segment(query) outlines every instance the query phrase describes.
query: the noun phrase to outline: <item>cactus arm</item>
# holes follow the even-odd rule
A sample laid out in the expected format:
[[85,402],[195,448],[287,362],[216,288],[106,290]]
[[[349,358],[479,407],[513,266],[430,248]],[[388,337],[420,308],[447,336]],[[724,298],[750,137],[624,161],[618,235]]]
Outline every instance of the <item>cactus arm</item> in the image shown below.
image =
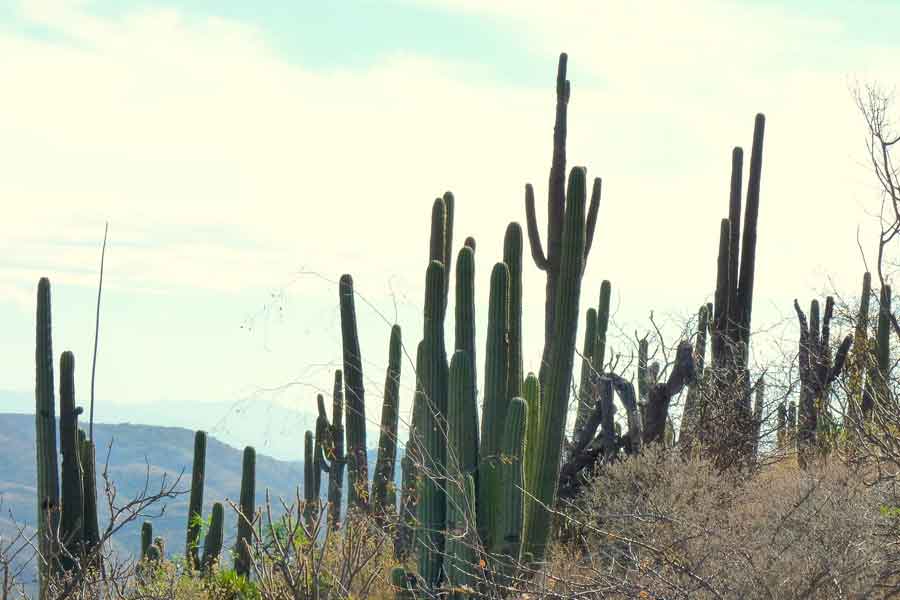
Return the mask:
[[602,181],[599,177],[594,179],[592,192],[589,204],[586,223],[584,262],[585,267],[586,267],[589,254],[591,249],[596,227],[602,191]]
[[534,263],[539,270],[546,271],[549,267],[541,242],[539,229],[536,221],[534,192],[531,184],[526,184],[525,193],[526,223],[530,249]]

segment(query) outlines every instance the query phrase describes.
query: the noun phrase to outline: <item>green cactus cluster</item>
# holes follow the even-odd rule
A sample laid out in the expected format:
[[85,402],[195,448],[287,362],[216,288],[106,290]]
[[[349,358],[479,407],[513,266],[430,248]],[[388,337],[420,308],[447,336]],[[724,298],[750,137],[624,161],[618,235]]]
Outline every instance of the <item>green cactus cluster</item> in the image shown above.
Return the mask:
[[[39,593],[42,598],[47,594],[46,584],[51,575],[83,567],[82,561],[88,557],[100,539],[97,514],[96,485],[93,444],[78,427],[78,417],[83,411],[75,402],[75,359],[72,351],[63,352],[60,357],[59,447],[57,445],[51,315],[51,288],[48,278],[41,278],[38,284],[36,322],[36,381],[35,394],[38,544],[42,557],[39,563]],[[58,449],[62,459],[60,467]]]

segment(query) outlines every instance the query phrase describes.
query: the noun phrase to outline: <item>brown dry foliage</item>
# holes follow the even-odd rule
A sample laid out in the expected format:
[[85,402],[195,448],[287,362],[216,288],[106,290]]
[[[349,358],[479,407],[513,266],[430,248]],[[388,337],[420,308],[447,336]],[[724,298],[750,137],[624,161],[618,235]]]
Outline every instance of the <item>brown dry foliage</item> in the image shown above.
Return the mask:
[[658,448],[647,448],[643,456],[615,464],[600,474],[582,499],[564,512],[574,541],[558,547],[547,569],[546,596],[598,598],[868,598],[900,595],[896,573],[900,560],[896,490],[885,484],[869,487],[855,472],[834,460],[814,470],[800,471],[793,460],[785,460],[752,473],[721,473],[707,461],[688,461]]

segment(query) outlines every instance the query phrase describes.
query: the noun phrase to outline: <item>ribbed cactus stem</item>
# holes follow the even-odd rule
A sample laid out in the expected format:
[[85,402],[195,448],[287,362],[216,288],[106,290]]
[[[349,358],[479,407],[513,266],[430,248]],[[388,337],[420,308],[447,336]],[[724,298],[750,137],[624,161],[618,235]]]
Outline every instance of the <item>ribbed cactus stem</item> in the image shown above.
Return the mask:
[[453,194],[448,191],[442,197],[435,199],[432,207],[431,226],[429,257],[430,261],[440,262],[444,267],[444,297],[440,307],[441,319],[445,317],[447,305],[447,295],[449,291],[450,262],[452,253],[454,210],[455,203]]
[[530,526],[526,526],[536,561],[543,559],[550,532],[551,516],[546,507],[554,507],[557,486],[574,356],[582,278],[584,269],[585,233],[586,174],[584,168],[576,167],[570,172],[562,241],[561,266],[556,297],[555,322],[550,362],[546,366],[546,386],[543,392],[541,411],[541,434],[537,456],[537,472],[543,474],[536,481],[535,494],[537,501]]
[[86,550],[91,551],[100,541],[99,520],[98,520],[95,463],[95,447],[93,441],[88,440],[84,430],[79,430],[80,457],[83,475],[84,509],[84,542]]
[[586,310],[585,323],[585,333],[582,353],[580,381],[578,392],[578,403],[574,431],[578,431],[586,421],[594,406],[593,381],[593,359],[597,329],[597,311],[593,307]]
[[881,288],[876,336],[876,360],[878,371],[875,402],[879,407],[886,407],[888,402],[888,385],[890,370],[890,347],[891,325],[890,321],[892,293],[890,285],[885,285]]
[[[542,475],[536,471],[537,459],[536,454],[539,449],[539,439],[542,429],[540,421],[541,409],[540,403],[541,399],[540,386],[538,378],[534,373],[529,373],[525,380],[523,388],[524,396],[527,406],[527,425],[525,449],[525,485],[527,493],[525,494],[524,521],[526,527],[531,523],[534,503],[533,495],[536,485],[536,480]],[[526,529],[523,533],[523,539],[529,540],[529,533]]]
[[394,325],[391,330],[389,346],[389,357],[384,390],[378,453],[372,487],[372,497],[376,512],[381,515],[394,514],[396,510],[396,498],[394,479],[397,448],[397,433],[399,417],[399,391],[401,372],[402,344],[401,330],[399,325]]
[[474,586],[474,572],[478,547],[478,537],[476,531],[475,479],[478,461],[477,399],[474,384],[474,369],[466,351],[460,350],[453,354],[450,369],[448,412],[447,513],[447,532],[445,570],[451,589],[451,597],[463,597],[459,588]]
[[343,357],[343,374],[345,379],[348,465],[348,504],[363,509],[368,506],[368,466],[366,452],[366,429],[364,384],[352,276],[344,274],[340,279],[339,288]]
[[190,495],[188,514],[186,546],[185,556],[190,558],[190,568],[195,569],[200,567],[199,545],[201,530],[206,458],[207,434],[203,431],[196,431],[194,441],[194,449]]
[[[458,251],[455,275],[456,280],[455,291],[455,338],[454,349],[464,351],[468,354],[473,365],[477,365],[476,352],[476,333],[474,279],[475,275],[474,249],[467,246]],[[478,390],[477,381],[477,374],[474,385]]]
[[479,544],[475,526],[476,517],[475,512],[476,499],[474,478],[470,475],[465,475],[460,483],[454,482],[452,490],[448,489],[448,530],[447,553],[445,564],[450,592],[448,597],[452,600],[466,600],[477,597],[478,573],[480,569],[478,564]]
[[597,326],[595,342],[595,347],[592,356],[594,370],[598,373],[603,373],[606,360],[606,341],[610,315],[611,291],[611,284],[608,280],[604,280],[601,284],[601,288],[597,313]]
[[152,522],[146,521],[142,524],[141,531],[141,560],[146,559],[148,551],[152,544],[153,540],[153,533]]
[[442,576],[446,506],[444,483],[447,445],[446,430],[447,399],[449,370],[444,342],[444,329],[442,305],[444,301],[444,265],[437,261],[432,261],[427,268],[421,370],[420,375],[424,397],[424,408],[421,415],[423,445],[421,491],[418,505],[419,521],[423,529],[418,537],[419,543],[419,575],[430,589],[440,584]]
[[498,497],[498,465],[503,433],[503,427],[508,399],[506,391],[508,367],[509,363],[508,342],[509,272],[505,263],[497,263],[491,272],[487,340],[485,356],[485,386],[478,489],[478,529],[486,548],[491,548],[494,542],[489,538],[496,529],[496,513],[502,509],[502,498]]
[[698,312],[698,321],[697,332],[694,345],[694,358],[696,374],[695,380],[689,385],[684,407],[680,429],[679,442],[682,451],[686,453],[690,451],[697,436],[697,429],[700,419],[702,396],[702,386],[708,327],[709,327],[709,312],[708,305],[702,305]]
[[871,274],[866,272],[863,278],[859,309],[857,316],[852,355],[849,366],[848,405],[848,415],[851,427],[859,431],[861,427],[864,413],[870,409],[864,393],[866,375],[868,344],[868,333],[871,291]]
[[398,566],[391,569],[391,584],[394,589],[395,594],[394,596],[395,600],[413,600],[416,598],[415,589],[415,577],[408,573],[404,568]]
[[318,466],[315,461],[314,447],[315,445],[314,435],[312,431],[306,430],[304,437],[304,508],[303,512],[306,525],[308,531],[312,531],[318,515],[317,510],[318,495],[317,478],[319,473]]
[[41,598],[45,596],[46,584],[50,574],[50,567],[57,553],[54,541],[55,533],[58,529],[60,501],[57,449],[51,322],[51,297],[49,280],[43,277],[38,283],[36,325],[36,438],[37,488],[37,513],[39,548],[44,559],[40,561],[39,568]]
[[521,227],[517,222],[511,222],[505,231],[503,261],[507,265],[509,276],[509,293],[508,316],[509,327],[508,344],[508,362],[506,387],[507,401],[514,397],[521,397],[524,377],[523,359],[522,320],[522,265],[523,237]]
[[331,430],[331,438],[333,445],[333,456],[330,457],[331,461],[328,492],[329,515],[328,513],[329,528],[337,528],[341,522],[342,500],[345,462],[344,447],[345,432],[343,425],[344,400],[343,393],[343,379],[341,370],[336,370],[334,375],[333,396],[333,406]]
[[493,554],[500,557],[501,571],[509,576],[519,560],[522,542],[524,511],[525,480],[524,471],[525,443],[527,427],[527,406],[523,398],[513,398],[509,404],[505,421],[505,427],[501,451],[502,455],[499,468],[500,497],[505,499],[502,509],[498,511],[497,530],[491,537],[494,541]]
[[[60,364],[60,443],[62,454],[62,472],[61,489],[62,497],[61,538],[65,543],[69,553],[77,556],[81,550],[84,528],[84,506],[83,473],[81,465],[80,448],[78,437],[78,415],[82,410],[75,407],[74,380],[74,355],[67,350],[61,355]],[[74,561],[63,555],[62,560],[63,566],[67,571],[74,567]]]
[[460,485],[462,475],[475,475],[478,469],[479,445],[477,410],[477,393],[475,387],[474,368],[468,354],[463,350],[459,350],[454,353],[450,366],[448,410],[448,455],[447,459],[448,477],[456,478],[456,482]]
[[210,524],[204,540],[204,548],[202,560],[202,568],[204,572],[208,572],[218,561],[223,547],[224,535],[224,507],[220,502],[213,503]]
[[250,549],[252,545],[252,537],[253,523],[255,519],[255,479],[256,453],[253,447],[248,446],[244,449],[243,456],[240,498],[237,532],[234,567],[238,575],[245,577],[249,577],[251,565]]

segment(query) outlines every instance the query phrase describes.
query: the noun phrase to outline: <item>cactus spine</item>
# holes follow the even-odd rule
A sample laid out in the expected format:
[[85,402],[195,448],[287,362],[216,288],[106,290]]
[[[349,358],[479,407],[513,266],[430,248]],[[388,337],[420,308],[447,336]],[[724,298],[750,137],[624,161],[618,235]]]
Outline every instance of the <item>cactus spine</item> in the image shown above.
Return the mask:
[[249,578],[251,563],[250,549],[252,542],[252,531],[255,518],[255,477],[256,453],[253,447],[248,446],[244,450],[243,456],[240,500],[237,530],[236,552],[234,567],[238,575]]
[[368,467],[366,453],[366,437],[365,396],[352,276],[344,274],[340,279],[339,288],[343,357],[347,410],[347,420],[348,484],[348,504],[363,509],[368,507]]
[[201,529],[206,458],[207,434],[202,430],[195,433],[191,484],[188,514],[187,533],[185,557],[189,559],[189,569],[195,569],[200,567],[199,544]]
[[204,540],[204,548],[201,565],[204,572],[209,572],[212,567],[218,562],[223,547],[224,533],[223,535],[224,523],[224,509],[221,503],[217,502],[213,504],[210,524]]
[[46,592],[45,588],[56,554],[56,548],[53,540],[58,529],[60,500],[57,455],[51,321],[51,297],[49,280],[43,277],[38,283],[36,326],[36,448],[37,476],[37,515],[39,543],[42,558],[39,565],[39,585],[42,599]]
[[[74,380],[74,355],[67,350],[61,355],[60,364],[60,443],[62,454],[62,474],[61,487],[62,499],[61,532],[62,540],[66,545],[68,553],[76,556],[81,552],[84,533],[84,484],[78,437],[78,416],[82,409],[75,407]],[[74,560],[63,554],[62,561],[63,568],[68,570],[74,567]]]
[[373,503],[377,514],[386,515],[394,513],[396,505],[396,495],[394,487],[394,478],[397,447],[397,432],[399,416],[399,388],[401,373],[401,361],[402,343],[400,325],[394,325],[391,330],[389,346],[389,359],[384,390],[384,401],[382,406],[381,427],[378,452],[372,488]]

